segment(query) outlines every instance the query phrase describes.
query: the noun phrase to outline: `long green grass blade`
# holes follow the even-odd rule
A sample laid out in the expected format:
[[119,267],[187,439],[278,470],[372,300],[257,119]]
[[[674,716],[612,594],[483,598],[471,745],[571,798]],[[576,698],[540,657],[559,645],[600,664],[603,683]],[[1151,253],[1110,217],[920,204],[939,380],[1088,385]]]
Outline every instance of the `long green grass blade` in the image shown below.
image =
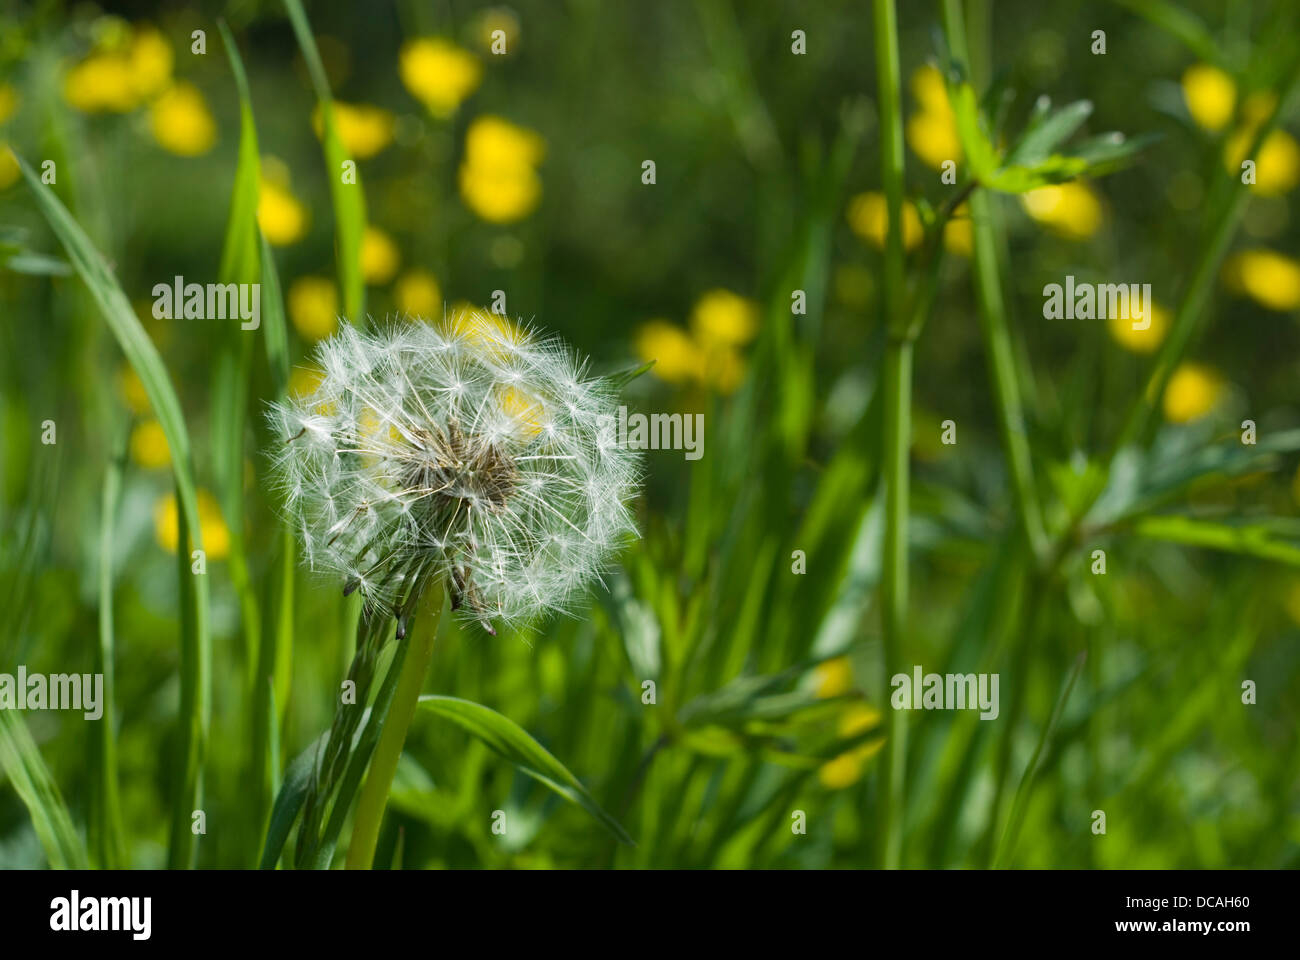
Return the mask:
[[16,710],[0,710],[0,763],[30,815],[37,834],[51,867],[58,869],[83,869],[88,866],[85,850],[60,793],[33,740],[23,719]]

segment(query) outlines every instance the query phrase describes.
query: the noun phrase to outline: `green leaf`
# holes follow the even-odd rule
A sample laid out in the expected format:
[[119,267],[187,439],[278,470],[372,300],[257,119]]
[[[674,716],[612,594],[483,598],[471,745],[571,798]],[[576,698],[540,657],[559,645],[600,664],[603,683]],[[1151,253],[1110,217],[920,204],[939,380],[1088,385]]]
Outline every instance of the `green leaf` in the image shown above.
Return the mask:
[[654,365],[656,361],[652,360],[642,364],[629,366],[609,374],[604,377],[617,389],[621,389],[629,383],[649,371]]
[[955,85],[950,80],[949,95],[953,107],[956,126],[971,175],[982,182],[998,168],[998,153],[983,128],[977,97],[970,83],[963,81]]
[[1277,521],[1259,520],[1239,525],[1232,525],[1180,515],[1158,515],[1138,519],[1132,526],[1133,532],[1140,537],[1201,547],[1277,561],[1294,566],[1300,566],[1300,545],[1293,538],[1279,539],[1276,533]]
[[1034,112],[1016,144],[1009,151],[1005,161],[1006,166],[1036,166],[1046,160],[1058,146],[1070,137],[1092,113],[1093,107],[1091,101],[1081,100],[1053,111],[1049,111],[1050,100],[1045,96],[1039,98]]
[[58,789],[35,744],[22,717],[16,710],[0,710],[0,764],[27,809],[50,866],[56,869],[84,869],[88,866],[85,850]]
[[[361,246],[366,223],[365,201],[359,173],[352,158],[343,144],[337,125],[328,80],[305,13],[299,0],[284,0],[296,36],[309,70],[322,113],[323,146],[336,223],[336,239],[340,284],[342,289],[345,313],[350,321],[357,324],[362,322],[365,292],[360,263]],[[352,183],[344,183],[342,177],[345,163],[357,172]]]
[[601,808],[579,780],[526,731],[504,716],[478,703],[453,697],[428,695],[420,697],[419,708],[451,721],[480,740],[523,772],[549,787],[563,797],[583,808],[624,844],[635,845],[621,825]]
[[323,733],[293,760],[286,771],[272,809],[262,853],[259,869],[274,869],[279,859],[281,852],[305,800],[318,757],[328,736],[328,731]]
[[202,807],[200,781],[210,719],[211,651],[208,617],[209,596],[208,578],[190,573],[188,548],[202,549],[201,529],[191,458],[191,446],[180,403],[160,357],[105,260],[61,202],[21,157],[15,157],[41,212],[68,253],[70,261],[85,282],[126,357],[142,383],[169,445],[180,516],[178,550],[181,603],[181,707],[179,716],[181,761],[177,769],[177,788],[172,800],[172,826],[169,862],[173,868],[190,866],[196,839],[191,830],[191,812]]
[[240,140],[234,185],[219,274],[222,282],[254,283],[258,281],[260,264],[256,215],[259,199],[260,161],[257,135],[246,73],[235,41],[223,19],[217,21],[238,89],[240,118]]

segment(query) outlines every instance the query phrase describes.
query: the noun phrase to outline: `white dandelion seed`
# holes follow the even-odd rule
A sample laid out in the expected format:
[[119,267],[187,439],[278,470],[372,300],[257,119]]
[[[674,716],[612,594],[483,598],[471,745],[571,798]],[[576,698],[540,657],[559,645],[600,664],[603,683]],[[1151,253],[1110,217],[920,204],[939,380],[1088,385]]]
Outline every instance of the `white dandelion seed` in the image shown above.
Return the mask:
[[312,568],[340,576],[347,592],[359,590],[371,610],[391,610],[399,617],[427,583],[439,577],[451,594],[453,606],[480,620],[492,633],[491,620],[517,625],[549,611],[566,611],[579,588],[601,577],[618,545],[635,532],[630,505],[639,485],[638,453],[608,441],[618,395],[610,381],[586,376],[586,366],[563,344],[478,311],[432,324],[414,323],[365,332],[348,325],[319,346],[316,361],[324,374],[314,392],[271,407],[268,415],[274,434],[273,471]]

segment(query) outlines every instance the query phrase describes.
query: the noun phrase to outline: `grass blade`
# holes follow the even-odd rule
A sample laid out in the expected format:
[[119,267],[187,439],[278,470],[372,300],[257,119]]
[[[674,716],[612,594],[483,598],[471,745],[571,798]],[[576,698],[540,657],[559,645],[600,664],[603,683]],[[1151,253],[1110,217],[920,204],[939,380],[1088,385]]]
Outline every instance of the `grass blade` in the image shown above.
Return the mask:
[[182,616],[181,651],[180,757],[177,766],[177,785],[173,796],[169,864],[172,868],[192,866],[196,843],[190,827],[192,812],[201,807],[202,770],[210,720],[211,648],[209,629],[209,590],[206,577],[191,574],[187,547],[202,549],[201,533],[189,438],[178,398],[161,359],[107,263],[59,199],[21,157],[15,156],[40,210],[63,245],[75,269],[82,278],[142,384],[161,425],[170,450],[180,516],[178,548]]
[[0,710],[0,763],[29,812],[38,837],[51,867],[58,869],[84,869],[87,865],[86,853],[58,789],[36,746],[24,721],[15,710]]
[[523,772],[544,784],[566,799],[583,808],[624,844],[635,845],[631,838],[619,823],[600,806],[577,778],[523,728],[501,714],[483,705],[459,698],[428,694],[419,699],[419,709],[451,721],[484,743]]

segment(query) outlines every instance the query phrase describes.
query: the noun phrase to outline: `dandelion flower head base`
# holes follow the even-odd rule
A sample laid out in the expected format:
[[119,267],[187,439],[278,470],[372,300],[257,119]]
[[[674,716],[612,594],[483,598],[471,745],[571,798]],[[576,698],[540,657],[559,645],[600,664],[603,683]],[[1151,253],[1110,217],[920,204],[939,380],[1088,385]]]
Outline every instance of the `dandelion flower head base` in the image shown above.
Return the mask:
[[320,378],[314,392],[272,406],[274,472],[310,567],[339,576],[348,592],[359,590],[370,608],[401,613],[431,579],[441,578],[452,595],[452,606],[485,623],[519,624],[551,610],[564,610],[577,590],[602,574],[614,551],[634,529],[629,504],[640,478],[637,454],[618,443],[613,428],[617,392],[607,380],[586,376],[586,367],[561,343],[481,312],[467,312],[436,324],[410,323],[364,332],[346,324],[317,350]]

